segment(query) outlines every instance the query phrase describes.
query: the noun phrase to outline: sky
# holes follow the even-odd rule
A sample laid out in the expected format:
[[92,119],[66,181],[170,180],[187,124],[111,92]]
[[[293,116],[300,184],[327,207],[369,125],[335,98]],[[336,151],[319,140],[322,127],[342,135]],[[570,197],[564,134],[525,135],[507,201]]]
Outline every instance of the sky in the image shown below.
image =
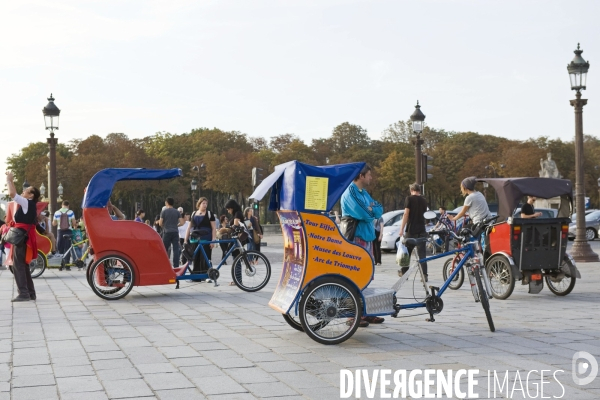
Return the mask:
[[309,144],[311,139],[328,137],[335,126],[345,121],[362,126],[374,140],[392,123],[409,118],[418,99],[429,126],[450,131],[470,131],[521,140],[543,136],[571,141],[574,134],[574,112],[568,101],[573,98],[566,67],[574,56],[573,51],[579,42],[590,65],[584,112],[584,133],[600,136],[600,58],[599,1],[459,0],[251,0],[211,1],[195,0],[3,1],[0,22],[0,115],[3,133],[0,148],[0,169],[5,170],[5,159],[32,142],[46,140],[42,110],[52,92],[61,111],[60,128],[56,133],[59,143],[118,131],[136,139],[164,131],[179,134],[201,127],[215,127],[267,138],[288,133],[296,134]]

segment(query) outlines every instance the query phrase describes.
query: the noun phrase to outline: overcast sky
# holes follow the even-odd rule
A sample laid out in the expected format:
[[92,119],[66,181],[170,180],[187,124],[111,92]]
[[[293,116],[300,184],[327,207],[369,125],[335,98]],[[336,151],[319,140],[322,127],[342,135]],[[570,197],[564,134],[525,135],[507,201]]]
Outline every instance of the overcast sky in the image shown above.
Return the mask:
[[122,132],[135,139],[159,132],[184,133],[198,127],[214,127],[267,137],[293,132],[305,140],[329,136],[335,126],[346,121],[363,126],[375,140],[389,124],[409,117],[418,98],[429,126],[454,131],[472,131],[519,140],[544,135],[569,141],[574,135],[574,113],[568,101],[573,98],[566,68],[579,41],[590,64],[583,128],[586,134],[600,135],[600,1],[421,0],[417,1],[337,0],[247,0],[231,1],[137,0],[3,1],[0,17],[0,114],[1,128],[0,167],[3,171],[6,158],[29,143],[47,138],[41,111],[51,91],[61,112],[58,140],[64,143],[76,138]]

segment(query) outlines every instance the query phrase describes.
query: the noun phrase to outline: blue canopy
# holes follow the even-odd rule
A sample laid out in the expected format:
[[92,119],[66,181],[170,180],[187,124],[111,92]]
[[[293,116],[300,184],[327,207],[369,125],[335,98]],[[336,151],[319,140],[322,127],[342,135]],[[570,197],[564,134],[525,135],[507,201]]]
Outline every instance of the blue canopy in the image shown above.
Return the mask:
[[[296,161],[290,161],[276,166],[274,172],[267,177],[263,181],[255,190],[250,197],[252,199],[261,200],[271,188],[271,193],[269,205],[269,210],[295,210],[301,212],[329,212],[340,198],[346,189],[367,163],[362,162],[324,166],[314,166]],[[317,178],[327,178],[326,180]]]
[[88,185],[83,201],[83,208],[102,208],[106,206],[116,182],[126,180],[157,180],[170,179],[182,176],[182,170],[177,168],[165,170],[163,169],[124,168],[110,168],[99,171],[93,176]]

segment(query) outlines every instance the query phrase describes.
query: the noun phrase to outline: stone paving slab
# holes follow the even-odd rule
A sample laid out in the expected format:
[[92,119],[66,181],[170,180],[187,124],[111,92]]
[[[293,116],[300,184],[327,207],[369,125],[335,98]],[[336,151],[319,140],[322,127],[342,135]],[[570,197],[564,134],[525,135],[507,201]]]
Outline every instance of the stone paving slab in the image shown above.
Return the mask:
[[[281,315],[267,306],[281,271],[282,238],[272,236],[263,250],[272,261],[272,280],[261,292],[247,293],[227,285],[229,270],[225,267],[221,285],[183,283],[178,291],[172,285],[134,288],[126,298],[109,303],[99,298],[89,289],[83,272],[48,270],[34,282],[39,296],[37,302],[9,303],[15,291],[12,275],[5,270],[0,273],[0,361],[0,399],[118,399],[137,398],[160,399],[339,399],[340,369],[393,370],[436,369],[457,371],[463,369],[495,370],[499,373],[535,370],[529,375],[540,379],[540,370],[565,370],[560,379],[568,399],[600,399],[600,377],[587,386],[577,386],[571,379],[572,357],[576,351],[588,351],[600,361],[600,311],[596,306],[600,297],[600,263],[580,264],[581,278],[571,295],[557,298],[546,287],[539,295],[530,295],[518,281],[513,295],[506,301],[490,300],[497,332],[490,333],[480,304],[474,302],[467,284],[457,291],[448,290],[443,296],[445,307],[434,323],[427,323],[421,311],[403,311],[398,319],[387,318],[385,323],[358,330],[352,338],[337,346],[324,346],[288,326]],[[377,267],[373,287],[389,288],[397,278],[394,254],[383,254],[383,265]],[[442,260],[430,263],[430,284],[440,285]],[[556,383],[548,386],[545,395],[560,396],[561,388]],[[485,375],[481,375],[478,386],[481,395],[486,393]],[[591,244],[596,251],[600,252],[600,240]]]

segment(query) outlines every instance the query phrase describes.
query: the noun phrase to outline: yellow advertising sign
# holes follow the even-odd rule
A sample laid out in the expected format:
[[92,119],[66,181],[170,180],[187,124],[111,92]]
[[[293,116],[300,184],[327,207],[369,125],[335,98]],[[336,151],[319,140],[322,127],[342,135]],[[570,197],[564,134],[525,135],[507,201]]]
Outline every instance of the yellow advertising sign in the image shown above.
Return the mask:
[[306,179],[305,204],[305,209],[310,210],[316,210],[325,211],[327,206],[328,184],[328,178],[322,177],[317,177],[307,176]]

